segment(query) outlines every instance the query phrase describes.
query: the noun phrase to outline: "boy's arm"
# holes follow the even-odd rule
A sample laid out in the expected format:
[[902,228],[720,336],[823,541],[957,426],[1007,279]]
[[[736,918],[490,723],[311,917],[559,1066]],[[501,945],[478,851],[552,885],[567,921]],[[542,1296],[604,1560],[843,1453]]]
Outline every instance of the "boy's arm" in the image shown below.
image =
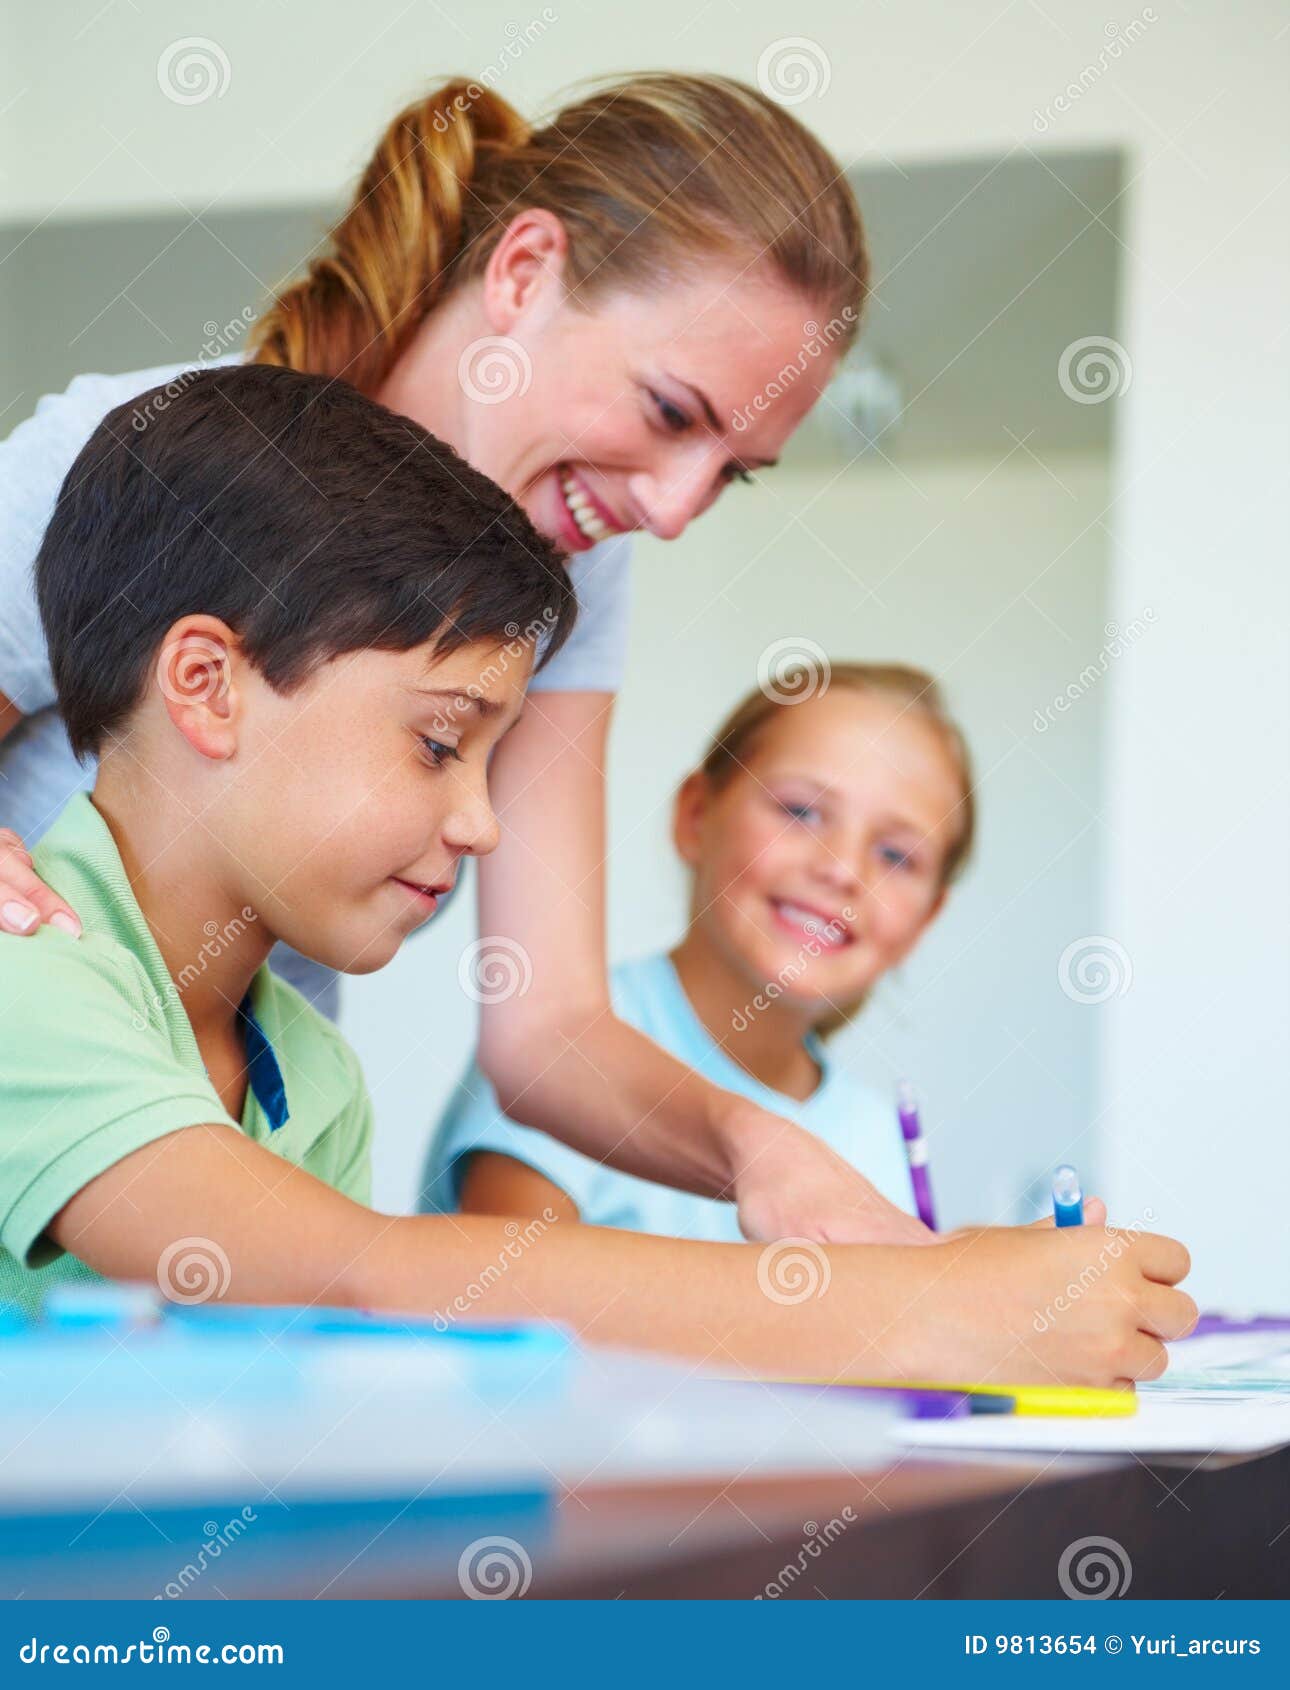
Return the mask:
[[549,1214],[560,1220],[578,1221],[581,1217],[578,1205],[569,1194],[539,1171],[517,1159],[494,1151],[479,1151],[469,1156],[461,1185],[460,1209],[468,1213],[515,1216],[541,1216]]
[[[204,1252],[212,1263],[211,1297],[246,1302],[325,1302],[476,1320],[545,1317],[566,1322],[592,1341],[689,1357],[726,1370],[813,1377],[965,1378],[1103,1385],[1159,1375],[1166,1362],[1160,1339],[1178,1337],[1195,1322],[1195,1304],[1171,1286],[1187,1272],[1187,1253],[1174,1241],[1148,1234],[1112,1235],[1096,1227],[963,1233],[933,1247],[824,1247],[792,1240],[765,1246],[692,1243],[591,1227],[527,1224],[478,1215],[387,1217],[365,1209],[226,1125],[184,1128],[125,1156],[64,1205],[49,1227],[56,1242],[105,1275],[162,1284],[181,1241],[190,1261]],[[795,1247],[807,1277],[806,1289],[782,1253]],[[1079,1300],[1066,1295],[1072,1281],[1087,1285]],[[176,1291],[194,1301],[191,1277]]]

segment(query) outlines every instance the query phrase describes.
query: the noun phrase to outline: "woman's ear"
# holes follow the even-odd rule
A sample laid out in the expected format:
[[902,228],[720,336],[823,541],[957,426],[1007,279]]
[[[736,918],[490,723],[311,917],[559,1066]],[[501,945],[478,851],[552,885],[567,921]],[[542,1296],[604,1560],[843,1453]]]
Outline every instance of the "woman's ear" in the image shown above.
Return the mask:
[[175,622],[166,633],[154,665],[155,683],[170,722],[196,752],[212,760],[226,760],[236,752],[241,708],[238,672],[244,660],[240,643],[226,623],[208,615],[190,615]]
[[551,294],[552,302],[563,301],[563,278],[569,242],[563,221],[545,208],[527,208],[512,218],[491,253],[482,280],[482,305],[493,332],[508,335],[544,292]]
[[692,868],[697,866],[701,841],[702,828],[710,796],[710,788],[707,776],[699,769],[686,777],[679,788],[674,801],[672,835],[674,846],[682,861]]

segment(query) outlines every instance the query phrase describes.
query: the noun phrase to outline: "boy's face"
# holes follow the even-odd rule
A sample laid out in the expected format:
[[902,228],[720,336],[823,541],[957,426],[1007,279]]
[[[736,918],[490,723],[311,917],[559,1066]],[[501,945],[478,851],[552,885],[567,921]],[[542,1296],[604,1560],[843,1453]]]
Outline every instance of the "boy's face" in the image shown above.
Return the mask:
[[276,693],[244,659],[234,660],[236,751],[220,765],[222,788],[208,824],[218,828],[234,873],[270,931],[299,951],[338,970],[364,974],[389,962],[406,936],[434,914],[438,898],[453,885],[463,857],[493,851],[500,835],[487,792],[487,761],[493,747],[518,716],[534,659],[532,645],[517,640],[503,647],[475,643],[439,658],[427,644],[406,652],[356,651],[326,662],[290,694]]

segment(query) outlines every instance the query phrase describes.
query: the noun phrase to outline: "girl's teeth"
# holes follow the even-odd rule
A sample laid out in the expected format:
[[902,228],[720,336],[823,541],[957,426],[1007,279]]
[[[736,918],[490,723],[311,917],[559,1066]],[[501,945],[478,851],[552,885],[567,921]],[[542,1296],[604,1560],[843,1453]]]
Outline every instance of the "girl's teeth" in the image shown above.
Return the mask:
[[567,475],[560,475],[559,483],[567,508],[580,531],[590,540],[599,541],[611,537],[611,531],[595,512],[587,498]]
[[803,928],[807,933],[826,945],[839,945],[843,938],[843,930],[840,923],[829,921],[814,912],[787,903],[777,902],[776,907],[783,918]]

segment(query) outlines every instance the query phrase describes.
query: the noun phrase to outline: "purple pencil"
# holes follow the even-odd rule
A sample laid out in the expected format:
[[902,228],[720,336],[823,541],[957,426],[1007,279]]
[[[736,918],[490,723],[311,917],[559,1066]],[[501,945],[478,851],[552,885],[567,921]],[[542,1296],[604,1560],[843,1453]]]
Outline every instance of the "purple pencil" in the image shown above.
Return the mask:
[[897,1108],[910,1170],[912,1189],[919,1218],[930,1230],[937,1230],[929,1176],[927,1142],[923,1134],[915,1094],[908,1080],[900,1080],[897,1089]]

